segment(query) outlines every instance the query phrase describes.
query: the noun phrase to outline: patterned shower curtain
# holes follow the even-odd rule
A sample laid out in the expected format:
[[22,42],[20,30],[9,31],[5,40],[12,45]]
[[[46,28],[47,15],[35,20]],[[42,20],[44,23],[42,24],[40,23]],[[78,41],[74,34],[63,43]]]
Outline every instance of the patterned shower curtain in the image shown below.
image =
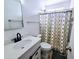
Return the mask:
[[65,12],[67,11],[63,12],[59,12],[49,13],[40,14],[40,31],[42,36],[41,37],[41,38],[43,42],[47,42],[51,44],[53,48],[57,48],[61,53],[66,53],[66,47],[68,44],[68,37],[69,33],[68,35],[69,31],[69,28],[71,17],[72,12],[70,11]]

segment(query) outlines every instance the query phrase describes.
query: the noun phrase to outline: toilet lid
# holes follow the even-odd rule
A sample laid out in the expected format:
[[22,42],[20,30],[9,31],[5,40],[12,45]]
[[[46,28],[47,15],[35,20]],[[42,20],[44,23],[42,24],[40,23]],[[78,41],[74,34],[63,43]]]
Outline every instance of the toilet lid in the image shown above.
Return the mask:
[[41,44],[41,48],[49,50],[51,49],[51,45],[45,42],[42,42]]

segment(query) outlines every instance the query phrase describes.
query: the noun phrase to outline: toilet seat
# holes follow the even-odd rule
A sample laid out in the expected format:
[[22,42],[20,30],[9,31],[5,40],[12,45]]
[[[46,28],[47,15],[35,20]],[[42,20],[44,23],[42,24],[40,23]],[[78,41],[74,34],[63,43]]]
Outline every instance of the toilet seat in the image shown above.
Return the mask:
[[47,51],[51,50],[51,45],[45,42],[42,42],[41,44],[41,48]]

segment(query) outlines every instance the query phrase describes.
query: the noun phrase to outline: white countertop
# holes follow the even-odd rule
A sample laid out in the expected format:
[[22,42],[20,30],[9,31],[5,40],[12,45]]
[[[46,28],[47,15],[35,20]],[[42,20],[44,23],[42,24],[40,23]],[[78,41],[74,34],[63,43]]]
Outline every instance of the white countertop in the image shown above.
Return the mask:
[[18,43],[12,43],[4,46],[4,59],[17,59],[27,51],[39,41],[42,40],[40,38],[31,36],[29,36],[23,39],[22,40],[22,41],[25,40],[29,39],[33,41],[29,44],[29,46],[22,49],[15,49],[14,46],[15,45]]

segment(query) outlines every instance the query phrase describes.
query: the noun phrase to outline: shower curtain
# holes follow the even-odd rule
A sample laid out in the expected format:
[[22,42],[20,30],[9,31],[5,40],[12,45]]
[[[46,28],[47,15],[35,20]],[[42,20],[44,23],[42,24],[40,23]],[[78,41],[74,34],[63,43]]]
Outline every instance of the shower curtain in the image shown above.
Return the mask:
[[62,11],[64,12],[60,12],[46,13],[40,14],[40,32],[42,36],[41,37],[41,38],[43,42],[47,42],[51,44],[53,48],[59,49],[58,50],[62,53],[66,53],[66,48],[68,44],[68,42],[69,30],[70,26],[69,28],[71,19],[72,12],[70,11]]

